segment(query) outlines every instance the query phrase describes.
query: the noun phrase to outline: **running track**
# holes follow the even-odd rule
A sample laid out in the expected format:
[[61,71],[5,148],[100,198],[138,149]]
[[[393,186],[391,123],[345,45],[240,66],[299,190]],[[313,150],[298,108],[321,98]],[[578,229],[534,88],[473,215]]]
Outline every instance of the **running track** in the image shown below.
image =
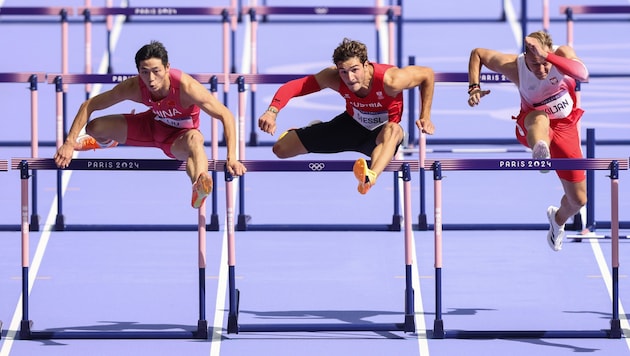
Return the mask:
[[[548,339],[432,340],[434,312],[433,231],[414,231],[414,280],[417,332],[227,333],[225,222],[221,220],[221,231],[208,231],[206,286],[207,319],[212,331],[208,340],[20,340],[16,336],[21,316],[20,232],[0,232],[0,318],[3,322],[0,355],[393,355],[562,355],[567,354],[630,355],[627,339]],[[196,232],[93,232],[49,231],[55,216],[55,172],[39,172],[39,210],[43,231],[31,233],[31,265],[30,316],[36,330],[114,331],[183,330],[194,328],[197,318]],[[567,242],[561,253],[551,252],[544,241],[546,231],[480,231],[444,231],[443,308],[445,327],[454,330],[506,330],[607,329],[610,318],[610,240]],[[237,285],[241,292],[240,319],[241,323],[358,322],[398,322],[402,319],[404,279],[403,232],[367,232],[237,231]],[[252,173],[246,177],[247,211],[253,223],[354,224],[391,222],[393,182],[385,175],[367,197],[356,194],[354,178],[345,174]],[[64,192],[64,212],[68,224],[196,224],[196,217],[189,205],[189,186],[182,172],[75,172],[68,176]],[[554,175],[534,172],[461,172],[448,172],[444,184],[444,223],[546,223],[545,207],[557,203],[561,189]],[[363,40],[375,54],[374,26],[366,23],[328,24],[285,24],[272,22],[259,25],[259,73],[310,73],[329,65],[331,51],[344,36]],[[464,72],[470,49],[477,46],[516,52],[520,47],[516,23],[515,22],[408,23],[403,26],[403,59],[413,56],[418,64],[431,66],[438,72]],[[220,24],[149,24],[117,23],[112,65],[116,73],[134,73],[133,56],[138,47],[155,38],[168,47],[173,66],[191,73],[221,72]],[[492,85],[493,93],[477,111],[466,107],[463,85],[438,84],[433,109],[438,138],[512,138],[511,116],[518,104],[516,92],[510,85]],[[0,72],[60,72],[59,24],[0,23],[0,42],[5,54]],[[595,128],[600,139],[626,139],[630,91],[627,78],[594,79],[583,87],[584,128]],[[577,23],[574,46],[594,74],[627,72],[630,48],[624,38],[628,24],[621,22]],[[5,120],[15,121],[0,133],[1,141],[29,140],[29,93],[24,84],[0,84]],[[481,6],[462,1],[455,6],[417,1],[405,3],[405,18],[497,18],[500,13],[500,1],[487,1]],[[336,115],[341,101],[328,91],[301,100],[295,100],[282,112],[279,131]],[[1,172],[0,224],[19,224],[19,179],[17,171]],[[42,83],[39,93],[40,141],[54,141],[54,86]],[[70,24],[69,73],[84,71],[83,24]],[[157,150],[120,148],[115,150],[82,153],[81,158],[163,158]],[[621,240],[621,327],[629,333],[624,308],[630,304],[625,263],[628,242]],[[604,220],[610,213],[607,176],[597,173],[597,216]],[[93,72],[100,72],[106,34],[102,25],[94,25]],[[238,24],[236,40],[237,66],[241,72],[247,69],[246,24]],[[627,198],[627,172],[620,173],[620,220],[629,220]],[[67,94],[70,117],[85,96],[84,88],[76,84]],[[627,146],[598,146],[597,157],[627,157]],[[256,111],[264,109],[276,86],[258,85]],[[29,156],[29,147],[1,147],[0,159]],[[247,147],[247,159],[273,159],[269,147]],[[429,158],[498,158],[507,154],[433,154]],[[557,43],[563,43],[567,32],[563,21],[553,21],[550,30]],[[225,185],[220,174],[216,183],[221,219],[225,218]],[[47,1],[5,1],[2,6],[47,6]],[[558,20],[560,4],[590,4],[590,1],[551,2],[551,15]],[[432,181],[427,173],[427,216],[432,219]],[[531,0],[527,11],[531,18],[541,18],[541,5]],[[520,3],[508,1],[508,18],[518,19]],[[232,86],[227,105],[236,112],[237,90]],[[136,2],[132,6],[170,6],[168,1]],[[39,157],[52,157],[54,149],[40,146]],[[416,174],[412,179],[414,198],[420,193]],[[356,154],[340,154],[333,159],[355,160]],[[125,103],[111,112],[129,111],[135,108]],[[62,5],[81,7],[84,2],[67,0]],[[414,217],[420,210],[419,199],[413,198]],[[267,5],[291,5],[290,1],[269,1]],[[527,158],[527,153],[509,153],[510,157]],[[628,1],[617,0],[609,3],[628,6]],[[317,5],[337,5],[331,1],[319,1]],[[311,159],[332,159],[312,154]]]

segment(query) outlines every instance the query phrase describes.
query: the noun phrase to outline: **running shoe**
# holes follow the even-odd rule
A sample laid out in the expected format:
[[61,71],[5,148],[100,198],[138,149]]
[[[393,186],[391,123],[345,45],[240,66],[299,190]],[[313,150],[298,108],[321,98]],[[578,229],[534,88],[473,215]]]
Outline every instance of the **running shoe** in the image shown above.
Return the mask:
[[208,195],[212,192],[213,184],[211,177],[207,174],[203,174],[198,177],[196,182],[192,185],[192,197],[191,204],[193,208],[198,209],[204,202]]
[[[536,143],[532,149],[532,158],[535,159],[548,159],[551,157],[549,148],[546,142],[541,140]],[[550,171],[548,170],[542,170],[539,172],[543,173],[547,173]]]
[[107,143],[100,143],[95,139],[91,136],[86,134],[87,135],[82,135],[77,138],[77,142],[74,149],[76,151],[84,151],[116,147],[119,143],[117,141],[111,140]]
[[361,194],[366,194],[375,183],[376,181],[376,173],[368,168],[366,160],[360,157],[354,164],[353,168],[353,172],[356,178],[359,182],[357,190]]
[[548,242],[551,248],[555,251],[559,251],[562,249],[562,245],[565,234],[565,225],[560,226],[555,222],[555,218],[558,210],[558,208],[553,206],[549,206],[547,212],[547,216],[550,224],[550,228],[547,237]]

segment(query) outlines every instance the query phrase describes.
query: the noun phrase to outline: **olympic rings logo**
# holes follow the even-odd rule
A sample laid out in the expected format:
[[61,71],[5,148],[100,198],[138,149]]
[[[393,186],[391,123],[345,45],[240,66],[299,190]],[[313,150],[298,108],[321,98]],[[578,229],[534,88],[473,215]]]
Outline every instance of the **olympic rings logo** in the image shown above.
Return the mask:
[[324,170],[325,166],[326,165],[322,162],[310,162],[308,165],[309,169],[313,171],[320,171]]

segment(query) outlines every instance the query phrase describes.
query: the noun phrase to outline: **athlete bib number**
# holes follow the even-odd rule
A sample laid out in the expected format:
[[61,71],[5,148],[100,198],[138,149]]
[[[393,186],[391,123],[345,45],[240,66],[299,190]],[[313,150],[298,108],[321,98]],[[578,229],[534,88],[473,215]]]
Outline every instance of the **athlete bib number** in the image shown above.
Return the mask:
[[548,115],[550,119],[562,119],[567,117],[571,114],[574,104],[573,100],[566,90],[547,99],[540,103],[535,104],[534,107],[538,110],[544,111]]
[[194,127],[193,123],[193,119],[191,117],[177,118],[166,118],[158,116],[157,117],[156,115],[155,120],[160,121],[170,126],[177,128],[192,128]]
[[388,122],[388,112],[367,112],[361,111],[355,108],[354,111],[354,119],[363,126],[369,130],[373,130]]

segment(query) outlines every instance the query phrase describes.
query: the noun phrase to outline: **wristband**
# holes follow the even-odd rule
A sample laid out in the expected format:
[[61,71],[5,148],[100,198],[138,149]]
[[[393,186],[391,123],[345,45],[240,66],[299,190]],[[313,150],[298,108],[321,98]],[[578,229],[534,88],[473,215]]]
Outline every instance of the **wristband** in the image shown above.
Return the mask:
[[267,107],[269,108],[265,111],[273,112],[271,113],[278,114],[278,110],[276,110],[276,109],[272,107]]
[[472,83],[474,84],[470,84],[468,88],[468,94],[469,94],[475,89],[480,89],[480,84],[478,83]]

